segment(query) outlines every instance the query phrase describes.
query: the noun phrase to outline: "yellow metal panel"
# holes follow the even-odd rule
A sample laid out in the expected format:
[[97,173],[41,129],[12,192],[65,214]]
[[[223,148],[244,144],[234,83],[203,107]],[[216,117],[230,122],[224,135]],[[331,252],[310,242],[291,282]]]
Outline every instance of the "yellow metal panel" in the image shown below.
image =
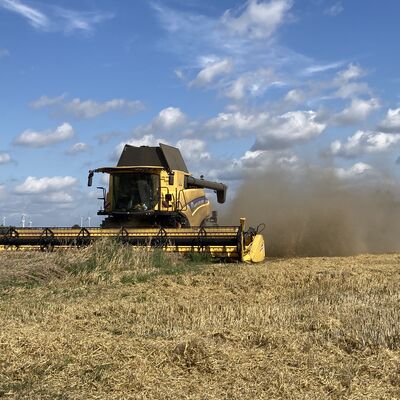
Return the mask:
[[246,246],[243,252],[242,259],[245,262],[251,262],[255,263],[262,262],[265,258],[265,250],[264,239],[262,235],[258,234],[254,236],[252,241]]

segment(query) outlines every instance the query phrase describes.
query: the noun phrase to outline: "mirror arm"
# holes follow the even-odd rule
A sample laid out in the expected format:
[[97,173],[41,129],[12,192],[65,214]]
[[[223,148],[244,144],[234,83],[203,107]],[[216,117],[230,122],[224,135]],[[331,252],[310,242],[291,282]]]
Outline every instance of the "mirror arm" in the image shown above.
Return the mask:
[[94,171],[92,170],[90,170],[88,176],[88,186],[90,187],[92,186]]

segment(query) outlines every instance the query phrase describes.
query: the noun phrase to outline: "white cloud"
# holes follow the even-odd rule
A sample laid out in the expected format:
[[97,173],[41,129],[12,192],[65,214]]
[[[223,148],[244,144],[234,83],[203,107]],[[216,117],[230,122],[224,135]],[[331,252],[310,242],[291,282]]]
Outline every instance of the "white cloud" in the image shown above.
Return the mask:
[[78,142],[74,144],[65,152],[68,155],[75,155],[79,153],[86,152],[88,151],[90,147],[88,144],[82,142]]
[[338,62],[336,62],[325,64],[318,64],[312,65],[306,68],[303,72],[304,75],[312,75],[318,73],[324,72],[341,67],[343,64],[342,60]]
[[69,33],[75,31],[93,32],[94,25],[114,17],[113,14],[100,11],[92,11],[88,12],[82,11],[78,11],[67,9],[54,5],[46,7],[46,13],[36,8],[34,8],[18,0],[0,0],[0,7],[24,17],[33,28],[47,32],[62,31]]
[[326,124],[317,121],[315,111],[291,111],[278,116],[272,116],[265,112],[253,113],[243,113],[238,111],[230,113],[221,113],[216,117],[209,120],[205,123],[204,128],[215,136],[220,139],[230,137],[233,135],[240,136],[251,134],[256,134],[256,142],[252,150],[260,150],[275,149],[289,147],[295,143],[307,141],[319,135],[325,129]]
[[36,132],[29,129],[25,131],[19,136],[14,140],[14,144],[16,145],[34,148],[44,147],[65,141],[72,138],[74,135],[74,130],[71,125],[67,123],[63,123],[54,130],[49,130],[40,132]]
[[235,100],[240,100],[244,98],[248,95],[253,96],[262,95],[268,87],[282,85],[282,82],[277,81],[274,73],[272,69],[260,69],[255,71],[254,71],[243,74],[238,78],[229,84],[227,88],[224,93],[226,97],[231,98]]
[[172,107],[168,107],[161,110],[157,116],[152,123],[152,127],[160,129],[169,130],[181,125],[185,122],[186,118],[185,114],[178,108]]
[[187,129],[189,129],[190,124],[187,120],[186,115],[182,112],[180,108],[176,107],[167,107],[162,109],[158,114],[149,124],[135,128],[134,135],[136,138],[146,136],[159,135],[160,131],[165,132],[174,133],[178,128],[180,135],[184,135]]
[[231,83],[229,87],[225,92],[226,97],[231,98],[237,100],[239,100],[245,97],[246,93],[247,85],[246,79],[243,75]]
[[151,135],[146,135],[139,139],[132,139],[125,143],[127,144],[138,147],[143,146],[157,146],[160,144],[158,143],[163,143],[167,144],[168,143],[165,139],[161,138],[156,138],[154,135],[150,134]]
[[341,2],[340,1],[325,9],[324,13],[327,15],[334,17],[338,15],[343,12],[344,8]]
[[123,99],[114,99],[104,102],[100,103],[93,100],[85,100],[83,101],[78,98],[75,98],[71,101],[63,104],[62,110],[66,113],[71,115],[77,118],[87,119],[96,117],[102,114],[113,111],[119,111],[131,113],[139,111],[143,109],[143,104],[139,101],[131,101]]
[[228,162],[224,163],[219,160],[217,169],[212,169],[208,174],[214,179],[220,179],[226,181],[235,181],[245,178],[249,176],[254,177],[255,174],[264,174],[267,168],[278,167],[288,169],[298,168],[301,162],[296,155],[286,150],[282,151],[273,151],[257,150],[255,151],[247,151],[238,159],[229,160]]
[[345,98],[349,98],[353,97],[358,94],[366,93],[371,94],[371,91],[367,83],[363,82],[353,82],[356,80],[366,75],[366,72],[358,65],[350,63],[347,68],[337,73],[332,82],[334,87],[338,88],[334,95],[336,97]]
[[347,83],[341,84],[340,88],[335,92],[335,97],[346,98],[350,98],[356,95],[363,94],[371,94],[371,91],[367,83],[363,82],[349,82]]
[[186,131],[182,131],[183,127],[187,128],[191,123],[187,121],[187,117],[179,108],[173,107],[168,107],[161,110],[155,118],[148,124],[144,126],[140,126],[134,129],[133,134],[134,137],[127,141],[121,142],[117,145],[112,155],[112,159],[118,158],[125,144],[129,144],[133,146],[158,146],[159,143],[169,144],[168,139],[160,138],[156,135],[163,133],[175,134],[178,129],[180,136],[184,135]]
[[361,176],[369,174],[373,172],[374,172],[374,168],[370,165],[362,162],[358,162],[349,168],[336,168],[335,167],[334,172],[339,178],[344,179],[351,179],[358,178]]
[[63,30],[68,33],[76,30],[81,31],[89,32],[93,31],[95,25],[109,19],[113,18],[115,16],[111,13],[98,11],[85,12],[72,10],[54,6],[55,15],[59,17],[63,22]]
[[365,75],[365,71],[358,65],[352,63],[348,65],[347,69],[340,71],[337,75],[335,79],[336,84],[341,84],[346,83],[351,80],[357,79]]
[[331,143],[330,150],[333,155],[345,157],[355,157],[364,154],[378,153],[386,151],[400,142],[400,134],[391,134],[380,132],[363,131],[359,130],[352,136],[348,137],[346,142],[342,143],[340,140],[336,140]]
[[50,26],[50,21],[46,15],[37,9],[31,7],[23,3],[18,0],[0,0],[0,7],[12,12],[16,13],[27,19],[30,24],[34,27],[40,29],[46,29]]
[[254,151],[246,151],[244,155],[240,158],[243,168],[248,170],[255,169],[262,173],[265,168],[270,166],[289,167],[298,166],[300,161],[298,157],[294,154],[286,150],[282,151],[275,151],[258,150]]
[[61,204],[72,203],[75,201],[74,197],[70,193],[63,191],[59,191],[55,192],[49,193],[44,196],[41,196],[40,201],[41,202],[52,203]]
[[262,154],[266,152],[261,150],[257,150],[255,151],[246,151],[244,155],[241,158],[242,161],[253,160],[258,158],[261,154]]
[[[334,74],[330,71],[338,68],[344,65],[343,61],[328,64],[320,64],[311,65],[302,70],[298,77],[304,81],[304,77],[310,76],[319,73],[328,71],[329,72],[324,79],[320,81],[312,80],[302,83],[302,92],[303,98],[300,103],[307,101],[308,106],[309,105],[337,99],[355,99],[353,106],[361,106],[361,101],[366,102],[368,100],[360,100],[360,96],[366,98],[368,95],[371,99],[375,96],[367,83],[358,81],[362,77],[367,74],[358,64],[350,63],[344,68]],[[347,122],[349,115],[344,114],[338,118]],[[293,93],[288,93],[288,96],[283,100],[290,103],[289,95]],[[294,82],[286,78],[289,84],[297,83],[298,86],[300,82]],[[375,101],[370,100],[370,105],[375,106]],[[332,113],[325,109],[327,115]]]
[[385,131],[390,132],[400,133],[400,108],[396,108],[398,109],[389,109],[383,121],[382,121],[379,128]]
[[65,93],[60,96],[54,97],[42,96],[36,100],[32,101],[30,104],[31,107],[37,109],[48,107],[56,107],[57,112],[64,114],[71,115],[76,118],[83,119],[93,118],[106,113],[114,111],[129,113],[137,112],[143,110],[144,106],[143,103],[137,100],[128,100],[119,98],[113,99],[103,102],[98,102],[92,99],[84,100],[77,98],[75,98],[70,101],[65,101],[66,95]]
[[206,149],[206,142],[202,140],[198,139],[181,139],[176,143],[176,147],[180,149],[182,153],[185,160],[195,161],[206,160],[210,159],[211,157],[210,153]]
[[206,63],[204,67],[198,74],[195,79],[191,83],[191,85],[204,86],[212,82],[216,77],[227,74],[232,71],[233,67],[233,62],[229,59],[225,59]]
[[10,53],[8,49],[4,48],[0,48],[0,59],[6,57],[10,55]]
[[366,120],[369,115],[380,107],[379,99],[375,98],[372,98],[368,100],[358,99],[360,98],[354,98],[351,102],[351,104],[341,112],[333,116],[332,121],[333,122],[340,125],[352,124]]
[[183,71],[179,69],[176,69],[174,72],[177,78],[181,80],[184,80],[185,79],[185,75]]
[[236,134],[238,137],[256,131],[265,125],[266,125],[269,120],[269,114],[264,112],[256,113],[253,114],[249,113],[248,114],[238,111],[233,113],[219,113],[217,117],[211,119],[206,122],[205,126],[208,130],[212,131],[214,135],[220,138],[228,136],[232,133]]
[[304,92],[298,89],[291,89],[286,95],[284,99],[287,102],[297,104],[304,102],[306,98]]
[[10,154],[5,152],[0,152],[0,165],[3,164],[4,164],[8,163],[12,161]]
[[241,13],[236,11],[229,10],[225,12],[222,18],[222,21],[228,29],[231,32],[240,36],[246,36],[252,38],[269,38],[284,21],[285,17],[292,6],[292,1],[288,0],[271,0],[267,2],[255,0],[249,0]]
[[62,103],[66,96],[64,93],[63,95],[55,97],[52,98],[44,95],[33,101],[29,103],[30,107],[36,109],[52,106]]
[[291,111],[277,117],[273,117],[257,134],[253,150],[264,150],[274,148],[281,148],[288,147],[295,143],[307,141],[321,134],[326,127],[326,124],[316,121],[316,113],[313,111]]
[[35,178],[37,177],[28,176],[25,181],[21,184],[15,187],[15,192],[18,194],[36,194],[56,192],[72,186],[77,183],[77,179],[70,176],[60,177],[62,176],[49,177]]

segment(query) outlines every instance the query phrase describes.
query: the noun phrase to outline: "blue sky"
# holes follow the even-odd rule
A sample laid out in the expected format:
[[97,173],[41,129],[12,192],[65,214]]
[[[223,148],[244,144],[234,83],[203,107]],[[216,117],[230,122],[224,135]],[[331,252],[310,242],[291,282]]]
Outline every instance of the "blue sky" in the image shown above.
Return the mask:
[[36,225],[71,225],[90,215],[96,224],[97,193],[86,187],[87,169],[114,164],[123,143],[154,145],[161,141],[180,147],[193,173],[226,182],[231,189],[231,195],[246,176],[261,173],[277,165],[296,171],[306,167],[329,169],[345,182],[397,180],[400,137],[399,58],[397,54],[399,2],[370,0],[288,0],[210,1],[190,0],[146,1],[56,1],[0,0],[0,215],[9,223],[19,225],[22,212]]

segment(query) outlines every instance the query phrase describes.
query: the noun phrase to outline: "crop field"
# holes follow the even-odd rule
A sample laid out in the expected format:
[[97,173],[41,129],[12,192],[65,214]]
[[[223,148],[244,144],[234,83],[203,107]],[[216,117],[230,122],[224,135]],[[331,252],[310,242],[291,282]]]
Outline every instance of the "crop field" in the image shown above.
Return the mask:
[[376,399],[400,399],[400,254],[366,255],[337,258],[273,258],[260,265],[216,264],[204,259],[183,260],[176,256],[138,251],[108,243],[100,243],[86,250],[49,253],[0,252],[0,398],[11,399]]

